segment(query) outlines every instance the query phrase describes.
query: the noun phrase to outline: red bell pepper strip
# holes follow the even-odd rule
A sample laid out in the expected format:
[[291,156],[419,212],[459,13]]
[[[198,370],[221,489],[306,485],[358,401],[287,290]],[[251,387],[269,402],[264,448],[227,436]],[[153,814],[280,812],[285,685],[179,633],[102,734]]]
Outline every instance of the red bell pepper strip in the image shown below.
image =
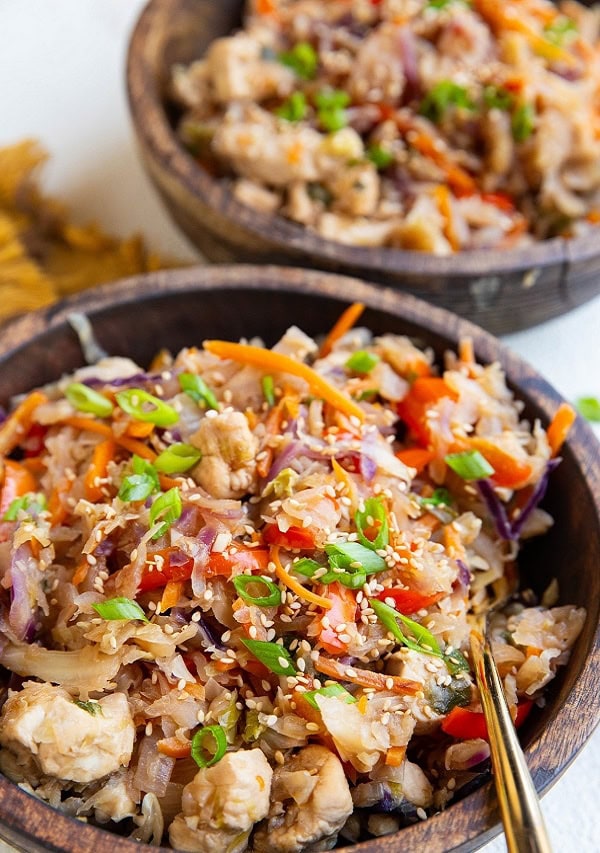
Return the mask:
[[326,651],[333,655],[346,653],[348,647],[346,643],[340,639],[340,634],[335,630],[336,626],[344,624],[354,624],[356,617],[356,600],[355,593],[350,589],[336,582],[329,585],[322,595],[332,601],[332,606],[327,612],[328,627],[322,628],[319,634],[319,643]]
[[315,545],[314,535],[310,530],[293,526],[283,533],[274,522],[265,526],[263,533],[263,539],[266,544],[279,546],[283,548],[290,549],[310,550],[314,549]]
[[24,466],[17,462],[6,458],[3,464],[4,469],[3,474],[2,489],[0,495],[0,518],[4,515],[10,506],[13,500],[37,489],[37,483],[34,477]]
[[[161,572],[146,565],[140,583],[140,592],[164,587],[170,582],[184,582],[191,578],[194,562],[193,558],[186,555],[177,548],[167,548],[149,555],[149,560],[157,554],[164,559]],[[208,577],[220,575],[230,577],[234,568],[241,571],[248,569],[259,572],[265,572],[269,559],[269,552],[265,549],[257,548],[251,549],[238,544],[233,552],[227,551],[220,553],[211,552],[205,571]]]
[[435,403],[446,397],[456,401],[459,395],[440,377],[419,377],[413,383],[407,395],[398,403],[397,410],[399,415],[423,447],[427,447],[430,443],[431,436],[427,418],[427,412]]
[[[460,707],[454,707],[442,722],[441,727],[445,733],[458,739],[479,739],[489,740],[485,717],[483,713]],[[519,728],[527,718],[533,705],[532,701],[526,700],[518,703],[515,723],[515,727]]]
[[404,615],[408,615],[413,614],[420,610],[428,607],[440,600],[447,593],[441,592],[427,596],[414,590],[398,588],[393,588],[384,590],[376,596],[381,601],[385,603],[388,598],[394,599],[395,605],[395,609]]

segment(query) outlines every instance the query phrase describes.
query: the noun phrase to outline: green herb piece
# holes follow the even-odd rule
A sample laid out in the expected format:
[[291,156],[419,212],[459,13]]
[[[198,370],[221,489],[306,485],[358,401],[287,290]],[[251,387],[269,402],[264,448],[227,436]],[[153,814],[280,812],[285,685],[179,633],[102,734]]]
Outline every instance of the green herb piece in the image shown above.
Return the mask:
[[373,353],[364,350],[360,350],[353,353],[346,362],[346,368],[361,375],[365,375],[371,372],[372,370],[380,360],[379,356]]
[[67,386],[65,390],[65,396],[72,406],[79,411],[93,414],[99,417],[110,417],[114,409],[112,402],[105,396],[86,385],[82,383],[74,382]]
[[179,375],[179,381],[181,389],[192,399],[196,402],[204,404],[205,408],[219,411],[219,405],[214,393],[210,390],[202,378],[195,374],[191,373],[183,373]]
[[269,482],[263,493],[263,497],[273,493],[278,498],[282,498],[286,496],[290,497],[293,493],[295,483],[300,475],[292,468],[288,467],[283,469],[276,477]]
[[361,392],[357,399],[360,401],[373,401],[379,393],[379,388],[374,388],[372,389],[367,389]]
[[2,517],[2,521],[16,521],[21,511],[30,510],[39,512],[46,509],[47,503],[45,496],[40,493],[28,493],[12,500],[6,511]]
[[439,714],[447,714],[455,707],[465,707],[471,704],[471,686],[468,681],[460,679],[452,679],[451,684],[442,686],[432,683],[427,691],[426,696],[427,702],[434,711]]
[[91,700],[87,701],[78,700],[74,700],[74,704],[91,715],[94,716],[103,715],[102,706],[96,701]]
[[306,577],[311,578],[314,576],[315,572],[322,568],[324,568],[317,562],[308,558],[302,558],[297,561],[292,563],[291,567],[293,571],[298,573]]
[[130,599],[123,597],[117,597],[100,603],[92,604],[93,609],[97,612],[100,617],[108,621],[116,621],[139,620],[149,622],[144,612],[138,603]]
[[445,458],[446,464],[457,474],[464,480],[469,481],[484,479],[494,474],[494,469],[482,455],[478,450],[471,450],[460,453],[449,454]]
[[341,568],[345,570],[359,570],[366,574],[371,574],[385,571],[388,567],[384,559],[375,553],[371,547],[366,547],[358,542],[345,541],[326,545],[325,550],[328,556],[331,568]]
[[263,394],[267,403],[271,407],[275,405],[275,395],[274,382],[273,377],[269,375],[263,376],[261,381]]
[[[232,582],[239,596],[247,603],[262,607],[269,607],[278,606],[281,602],[281,592],[278,586],[271,580],[261,576],[243,575],[239,575],[232,578]],[[268,590],[268,595],[253,595],[249,588],[253,586],[263,586]]]
[[315,104],[317,108],[319,121],[324,130],[331,132],[335,132],[347,126],[348,120],[346,109],[350,102],[350,97],[348,93],[339,89],[326,88],[320,90],[315,96]]
[[345,558],[333,554],[330,558],[330,570],[324,573],[317,578],[314,577],[315,573],[324,567],[315,561],[307,558],[304,558],[292,564],[292,569],[298,573],[316,581],[321,584],[326,585],[337,582],[351,589],[360,589],[366,581],[367,577],[366,572],[358,568],[352,568],[347,571],[338,563],[346,563]]
[[246,712],[245,723],[242,739],[245,743],[251,743],[256,741],[262,734],[266,730],[267,726],[259,721],[259,712],[253,709]]
[[329,207],[334,198],[333,194],[322,184],[318,182],[309,182],[307,185],[307,193],[312,200],[322,203],[325,207]]
[[422,507],[437,507],[442,506],[449,507],[452,503],[452,497],[446,488],[439,488],[434,491],[432,495],[428,497],[419,497],[419,502]]
[[281,106],[276,109],[276,114],[281,118],[289,122],[298,122],[304,119],[307,113],[307,103],[304,93],[300,91],[296,91],[291,94]]
[[[198,766],[202,769],[211,767],[218,763],[226,753],[227,747],[227,742],[226,735],[220,725],[212,725],[204,727],[195,733],[192,739],[191,746],[191,755]],[[208,739],[213,741],[213,749],[209,750],[205,742]]]
[[292,662],[291,656],[286,648],[278,644],[271,642],[249,639],[242,639],[241,641],[246,647],[250,653],[272,672],[278,675],[285,676],[293,676],[297,673]]
[[458,650],[454,650],[449,654],[444,652],[443,657],[449,672],[452,675],[465,671],[469,671],[470,667],[469,663],[462,653]]
[[[417,622],[400,613],[377,599],[369,600],[369,604],[374,611],[377,617],[388,631],[392,633],[398,641],[414,651],[442,658],[444,656],[434,635]],[[397,620],[401,621],[404,627],[408,628],[413,637],[407,637],[399,626]]]
[[513,106],[514,100],[512,93],[502,87],[493,85],[489,85],[484,88],[483,95],[483,99],[486,106],[491,109],[509,110]]
[[576,407],[579,413],[586,419],[591,422],[600,422],[600,401],[594,397],[581,397],[576,402]]
[[292,69],[297,76],[305,80],[309,80],[315,77],[319,64],[318,54],[310,43],[304,41],[298,43],[290,50],[279,54],[278,58],[279,62]]
[[158,521],[162,522],[158,530],[151,538],[156,539],[163,535],[180,516],[182,511],[182,503],[179,491],[176,487],[174,487],[157,497],[150,509],[150,521],[152,526]]
[[173,444],[161,453],[155,460],[154,465],[157,471],[168,474],[181,473],[188,470],[198,463],[202,456],[201,452],[192,445],[180,442]]
[[533,105],[529,103],[519,106],[512,115],[511,124],[512,135],[516,142],[521,143],[525,141],[530,137],[534,130],[535,124],[535,110]]
[[121,500],[125,502],[132,502],[145,500],[153,493],[160,490],[160,485],[157,471],[151,463],[135,454],[132,458],[132,463],[133,473],[124,478],[121,484],[118,495]]
[[[355,514],[355,523],[360,543],[366,547],[376,551],[386,548],[389,543],[389,528],[385,506],[381,498],[368,498],[364,503],[364,511],[358,510]],[[373,539],[369,539],[365,531],[369,529],[373,529],[377,530],[377,536]]]
[[366,155],[369,160],[380,170],[384,170],[390,166],[394,161],[394,157],[393,153],[379,145],[372,145],[367,148]]
[[447,109],[451,107],[457,107],[472,110],[474,105],[466,89],[450,80],[442,80],[435,85],[427,94],[423,100],[419,109],[419,113],[435,123],[439,123],[442,119]]
[[544,36],[546,40],[558,46],[568,45],[578,37],[578,28],[575,21],[563,15],[559,15],[551,22],[544,27]]
[[322,688],[305,692],[303,696],[310,705],[317,710],[320,710],[316,699],[317,696],[336,697],[341,697],[346,704],[352,704],[357,702],[356,698],[340,684],[335,683]]
[[217,721],[219,725],[223,730],[225,734],[227,743],[232,745],[235,741],[237,736],[237,727],[241,712],[236,706],[238,703],[238,693],[234,690],[228,703],[221,711],[217,713]]
[[115,396],[119,405],[124,412],[139,421],[152,423],[160,427],[167,427],[176,423],[179,419],[179,415],[175,409],[157,397],[140,388],[133,388],[118,392]]

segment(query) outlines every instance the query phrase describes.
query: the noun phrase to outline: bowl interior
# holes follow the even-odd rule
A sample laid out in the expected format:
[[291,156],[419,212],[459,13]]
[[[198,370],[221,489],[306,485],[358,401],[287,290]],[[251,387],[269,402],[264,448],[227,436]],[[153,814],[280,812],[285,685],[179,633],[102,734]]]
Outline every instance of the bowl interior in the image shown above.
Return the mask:
[[[199,345],[207,336],[236,339],[258,335],[270,346],[293,323],[313,335],[326,332],[349,301],[363,301],[369,306],[361,322],[377,333],[390,332],[407,334],[435,350],[438,359],[466,333],[473,337],[478,358],[486,363],[498,359],[507,371],[512,386],[526,404],[526,416],[547,422],[560,399],[534,371],[498,344],[491,336],[450,314],[406,296],[346,278],[298,270],[239,266],[230,268],[198,268],[152,274],[98,290],[18,321],[5,331],[0,346],[0,404],[6,404],[12,395],[53,380],[83,363],[78,341],[65,318],[74,310],[88,314],[99,342],[111,354],[126,355],[146,366],[159,348],[166,347],[174,351],[186,345]],[[600,619],[600,476],[593,460],[598,448],[588,427],[578,421],[564,452],[564,461],[552,479],[545,505],[557,521],[548,536],[525,547],[521,567],[525,581],[540,592],[554,576],[560,581],[561,601],[588,607],[588,619],[569,664],[553,684],[545,708],[533,714],[523,734],[533,775],[539,790],[549,786],[568,764],[593,729],[600,713],[600,696],[593,682],[600,665],[598,626]],[[80,824],[59,816],[0,777],[0,832],[14,841],[27,838],[26,850],[51,841],[55,850],[114,850],[115,836]],[[409,850],[426,843],[432,851],[472,850],[499,830],[491,785],[483,786],[429,821],[402,830],[401,837]],[[391,851],[399,840],[389,836],[359,846],[370,853]],[[133,843],[119,839],[120,850],[135,850]],[[583,708],[586,713],[575,728],[571,721]]]

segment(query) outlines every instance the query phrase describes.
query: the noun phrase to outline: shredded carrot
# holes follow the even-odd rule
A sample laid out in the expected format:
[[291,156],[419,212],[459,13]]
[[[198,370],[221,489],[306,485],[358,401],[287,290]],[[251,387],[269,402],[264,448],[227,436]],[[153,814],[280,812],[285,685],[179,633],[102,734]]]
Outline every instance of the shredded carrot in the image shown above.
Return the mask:
[[4,461],[0,497],[0,518],[8,510],[13,500],[37,489],[37,481],[29,470],[20,463],[9,459]]
[[587,214],[586,218],[590,223],[595,224],[600,223],[600,209],[593,209]]
[[180,581],[169,581],[164,588],[161,600],[159,605],[160,613],[163,613],[176,605],[180,598],[184,587],[184,583]]
[[41,550],[41,543],[36,539],[34,538],[30,540],[30,546],[32,557],[37,560],[39,558]]
[[223,359],[229,359],[251,365],[267,372],[286,373],[296,376],[306,381],[314,395],[323,399],[335,408],[345,412],[349,415],[357,417],[360,421],[364,421],[364,412],[355,402],[334,387],[314,370],[303,363],[292,358],[270,350],[246,344],[241,344],[218,340],[209,340],[204,342],[205,350]]
[[157,748],[160,753],[176,759],[188,758],[191,754],[191,742],[183,742],[175,737],[170,737],[159,740],[157,744]]
[[449,556],[454,559],[459,559],[466,563],[466,552],[459,533],[451,522],[450,524],[445,525],[443,533],[444,537],[444,545]]
[[271,546],[270,553],[270,558],[275,565],[275,571],[278,578],[299,597],[328,610],[332,607],[332,602],[328,599],[318,595],[307,589],[298,581],[289,574],[282,565],[279,556],[279,546]]
[[432,461],[435,455],[433,451],[423,448],[415,447],[399,451],[395,454],[398,459],[410,468],[414,468],[419,473]]
[[462,364],[470,365],[474,364],[475,360],[473,342],[472,338],[468,337],[460,338],[458,350],[459,359]]
[[205,695],[206,693],[204,685],[194,682],[186,682],[185,691],[196,698],[203,700],[205,699]]
[[135,438],[146,438],[154,432],[155,425],[149,422],[135,421],[131,421],[128,425],[126,431],[126,435]]
[[438,148],[435,139],[421,130],[412,130],[408,140],[411,146],[424,156],[432,160],[444,173],[449,186],[458,197],[476,193],[477,185],[471,175],[450,159],[447,152]]
[[79,416],[74,416],[65,419],[63,423],[76,429],[93,432],[115,441],[115,443],[125,448],[130,452],[150,461],[156,459],[156,453],[141,441],[121,435],[116,435],[108,425],[96,419]]
[[238,667],[240,665],[235,661],[229,661],[218,660],[214,665],[216,670],[222,673],[230,671]]
[[7,456],[28,433],[32,425],[34,412],[41,405],[49,401],[46,395],[39,391],[34,391],[27,396],[7,418],[0,428],[0,456]]
[[531,646],[527,646],[525,654],[527,659],[534,656],[540,656],[543,650],[537,647]]
[[363,694],[358,701],[357,708],[362,715],[365,714],[368,707],[368,694]]
[[314,664],[316,670],[333,678],[367,687],[375,688],[377,690],[385,690],[402,695],[408,694],[413,695],[422,689],[422,684],[416,681],[393,676],[343,664],[332,658],[319,655]]
[[556,412],[546,432],[548,443],[551,450],[552,456],[556,456],[565,441],[572,426],[576,418],[576,412],[568,403],[562,403]]
[[392,747],[387,751],[385,759],[385,765],[393,767],[397,767],[401,766],[406,756],[406,747],[402,746],[395,746],[397,747]]
[[93,502],[99,501],[104,497],[104,493],[99,481],[106,477],[108,463],[114,459],[116,447],[115,442],[111,439],[106,439],[95,446],[92,460],[84,479],[84,493],[87,500]]
[[320,349],[319,356],[323,357],[327,356],[331,351],[335,343],[347,333],[355,324],[365,309],[365,304],[357,302],[350,305],[340,316],[326,337]]
[[444,234],[454,252],[460,250],[460,242],[456,233],[453,213],[451,193],[446,185],[438,185],[434,191],[434,197],[441,216],[444,221]]
[[68,478],[64,477],[56,484],[51,493],[48,502],[48,510],[51,516],[50,521],[52,526],[56,526],[62,524],[68,516],[68,511],[63,502],[62,497],[70,492],[71,486],[71,482]]
[[72,582],[76,587],[85,580],[87,576],[89,569],[89,564],[85,556],[80,562],[72,578]]
[[339,463],[333,456],[331,459],[332,469],[338,482],[343,483],[346,488],[347,496],[351,502],[350,511],[354,513],[358,505],[358,498],[356,485],[349,474]]

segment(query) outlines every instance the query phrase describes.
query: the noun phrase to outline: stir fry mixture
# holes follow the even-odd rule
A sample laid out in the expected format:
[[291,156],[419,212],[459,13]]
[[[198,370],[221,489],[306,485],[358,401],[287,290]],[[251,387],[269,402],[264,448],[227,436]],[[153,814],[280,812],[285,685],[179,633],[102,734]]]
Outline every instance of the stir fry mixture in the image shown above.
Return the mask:
[[332,240],[359,246],[386,246],[445,255],[462,250],[523,246],[540,239],[584,234],[600,221],[600,13],[569,0],[555,4],[546,0],[284,0],[252,0],[242,32],[213,41],[203,59],[173,69],[172,94],[184,111],[177,132],[190,151],[213,170],[232,176],[233,193],[243,203],[266,212],[278,212]]
[[559,605],[555,581],[538,604],[532,593],[516,595],[519,542],[545,532],[553,521],[539,505],[574,413],[565,405],[547,428],[523,421],[499,365],[478,366],[468,340],[437,369],[432,356],[405,337],[354,327],[363,306],[352,305],[320,345],[294,326],[269,350],[259,341],[241,344],[212,340],[174,356],[162,351],[147,372],[126,358],[105,358],[17,401],[0,428],[2,471],[0,539],[0,664],[11,672],[0,717],[0,767],[9,778],[70,815],[102,824],[119,821],[119,832],[156,845],[166,840],[177,850],[286,853],[327,848],[390,832],[435,813],[488,768],[487,732],[469,659],[470,613],[486,610],[498,596],[510,602],[493,620],[494,650],[516,725],[523,721],[560,665],[564,665],[585,618],[584,609]]

